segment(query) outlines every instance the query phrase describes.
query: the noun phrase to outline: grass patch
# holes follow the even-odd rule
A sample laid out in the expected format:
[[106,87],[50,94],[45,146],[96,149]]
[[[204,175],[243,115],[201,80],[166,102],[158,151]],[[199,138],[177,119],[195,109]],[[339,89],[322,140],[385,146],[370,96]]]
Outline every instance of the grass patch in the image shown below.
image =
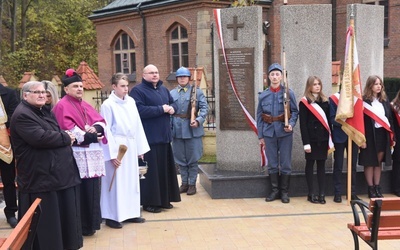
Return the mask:
[[203,155],[201,159],[200,158],[199,163],[216,163],[216,155]]

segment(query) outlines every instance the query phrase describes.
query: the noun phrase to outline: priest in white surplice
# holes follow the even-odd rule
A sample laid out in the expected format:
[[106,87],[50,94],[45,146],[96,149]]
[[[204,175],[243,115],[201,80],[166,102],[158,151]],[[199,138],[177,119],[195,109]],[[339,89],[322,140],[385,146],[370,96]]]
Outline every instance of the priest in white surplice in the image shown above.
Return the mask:
[[[106,219],[106,225],[112,228],[122,228],[121,222],[143,223],[145,221],[140,214],[140,192],[138,162],[138,157],[143,157],[143,154],[150,150],[136,105],[135,100],[128,95],[128,80],[127,76],[121,73],[117,73],[112,77],[111,82],[113,90],[108,99],[101,105],[101,114],[107,122],[107,134],[108,144],[103,144],[104,157],[106,164],[106,176],[102,177],[101,192],[101,204],[102,218]],[[119,145],[125,144],[128,149],[120,162],[117,158]],[[114,180],[112,181],[115,168],[116,170]]]

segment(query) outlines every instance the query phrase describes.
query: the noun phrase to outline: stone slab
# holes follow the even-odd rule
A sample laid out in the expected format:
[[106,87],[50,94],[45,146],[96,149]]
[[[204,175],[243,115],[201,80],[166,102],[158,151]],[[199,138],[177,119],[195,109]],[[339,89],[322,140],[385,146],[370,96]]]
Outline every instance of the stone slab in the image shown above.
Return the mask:
[[[219,170],[215,164],[201,164],[199,167],[199,179],[200,183],[210,196],[213,199],[251,198],[265,198],[270,191],[270,181],[265,172],[252,172]],[[289,193],[289,196],[294,197],[306,196],[308,193],[308,189],[306,183],[304,172],[294,172],[291,178]],[[383,193],[391,193],[391,167],[384,167],[381,179],[381,185]],[[357,172],[357,180],[356,189],[357,194],[367,194],[367,186],[362,168],[358,167]],[[332,172],[328,172],[326,175],[326,196],[333,196],[333,179]],[[343,172],[341,178],[343,197],[347,196],[346,195],[347,172]],[[314,184],[317,191],[318,186],[316,176],[314,173]]]

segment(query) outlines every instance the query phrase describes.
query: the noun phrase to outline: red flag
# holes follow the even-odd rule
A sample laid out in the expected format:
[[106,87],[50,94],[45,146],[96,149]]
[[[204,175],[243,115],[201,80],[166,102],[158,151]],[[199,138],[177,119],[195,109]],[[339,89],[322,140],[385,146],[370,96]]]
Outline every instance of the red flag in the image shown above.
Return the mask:
[[335,120],[341,124],[344,132],[359,146],[366,142],[365,135],[363,112],[363,105],[359,63],[357,49],[354,32],[354,22],[353,17],[351,17],[349,26],[347,30],[346,42],[345,63],[343,77],[339,101]]

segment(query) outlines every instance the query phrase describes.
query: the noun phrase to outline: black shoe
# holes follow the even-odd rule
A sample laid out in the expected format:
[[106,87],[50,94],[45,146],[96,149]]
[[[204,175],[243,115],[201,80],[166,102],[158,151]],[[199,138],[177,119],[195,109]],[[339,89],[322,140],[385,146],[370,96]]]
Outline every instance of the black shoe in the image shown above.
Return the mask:
[[123,227],[121,223],[113,220],[107,219],[106,220],[105,224],[111,228],[118,229],[122,228]]
[[170,202],[169,204],[165,206],[161,206],[161,208],[168,209],[172,209],[173,207],[173,206]]
[[319,195],[319,203],[322,204],[326,204],[325,195]]
[[375,188],[374,186],[368,186],[368,198],[374,198],[378,197],[376,193]]
[[395,195],[399,197],[400,197],[400,192],[394,192],[394,196]]
[[137,223],[143,223],[145,222],[145,218],[139,217],[135,217],[137,218],[133,218],[125,220],[124,222]]
[[376,196],[379,198],[383,198],[384,196],[382,194],[381,189],[379,185],[375,185],[374,188],[375,188]]
[[90,230],[86,231],[88,230],[83,230],[82,233],[83,236],[91,236],[95,234],[95,230]]
[[353,194],[351,196],[351,200],[361,200],[357,195]]
[[308,201],[315,204],[318,203],[319,203],[318,198],[318,197],[313,194],[307,196],[307,201]]
[[289,199],[288,193],[281,193],[281,202],[284,203],[289,203],[290,201],[290,197]]
[[341,203],[342,202],[342,198],[341,195],[334,195],[334,197],[333,201],[337,203]]
[[15,228],[18,223],[17,219],[14,217],[9,217],[11,218],[7,218],[7,223],[12,227],[10,228]]
[[143,206],[143,210],[147,211],[148,212],[155,213],[159,213],[161,212],[161,208],[160,207],[152,206]]

